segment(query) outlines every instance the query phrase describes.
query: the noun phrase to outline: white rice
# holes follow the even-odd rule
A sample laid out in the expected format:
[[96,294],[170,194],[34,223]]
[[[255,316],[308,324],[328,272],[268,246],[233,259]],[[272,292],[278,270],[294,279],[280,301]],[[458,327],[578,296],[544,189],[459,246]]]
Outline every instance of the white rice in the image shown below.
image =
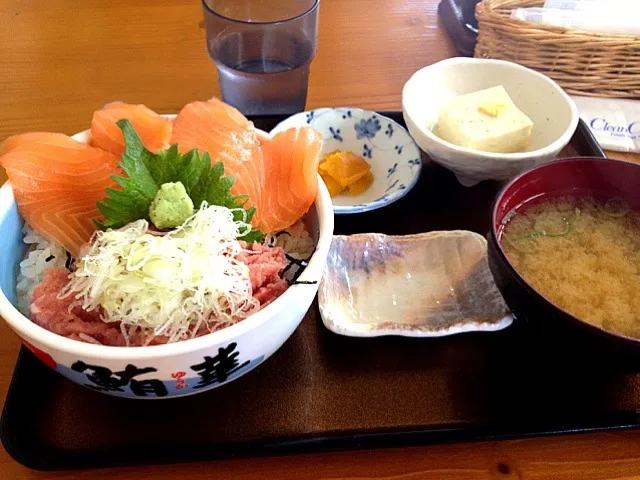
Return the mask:
[[[282,247],[289,257],[299,260],[308,260],[312,255],[315,248],[314,241],[307,230],[303,221],[300,220],[284,231],[273,234],[269,234],[265,236],[264,243],[269,246],[275,246]],[[290,280],[295,276],[299,269],[298,265],[286,271],[284,277]]]
[[24,234],[24,243],[29,246],[29,251],[27,256],[20,264],[20,270],[17,277],[17,294],[18,308],[23,315],[29,317],[29,307],[31,294],[36,285],[42,281],[45,271],[51,268],[61,267],[65,266],[67,259],[67,254],[64,248],[48,240],[36,232],[29,226],[25,223],[22,230]]

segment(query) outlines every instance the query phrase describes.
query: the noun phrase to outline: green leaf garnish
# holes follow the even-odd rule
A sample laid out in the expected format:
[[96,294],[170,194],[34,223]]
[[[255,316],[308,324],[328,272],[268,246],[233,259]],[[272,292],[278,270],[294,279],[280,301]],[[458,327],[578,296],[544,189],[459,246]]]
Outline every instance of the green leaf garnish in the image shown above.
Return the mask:
[[[127,176],[116,176],[112,178],[122,189],[107,188],[107,197],[97,203],[97,208],[104,217],[104,221],[93,220],[100,229],[118,228],[140,219],[149,220],[149,208],[161,185],[171,182],[181,182],[197,209],[205,200],[209,205],[218,205],[233,209],[244,209],[244,213],[234,211],[234,220],[250,222],[256,211],[254,207],[245,209],[248,195],[233,196],[230,191],[235,181],[234,176],[224,176],[224,166],[221,161],[212,165],[209,153],[200,154],[196,148],[184,154],[179,153],[177,144],[156,154],[146,149],[129,120],[122,119],[115,123],[123,132],[125,143],[125,151],[119,164]],[[249,242],[262,240],[264,236],[260,231],[252,230],[238,239]]]

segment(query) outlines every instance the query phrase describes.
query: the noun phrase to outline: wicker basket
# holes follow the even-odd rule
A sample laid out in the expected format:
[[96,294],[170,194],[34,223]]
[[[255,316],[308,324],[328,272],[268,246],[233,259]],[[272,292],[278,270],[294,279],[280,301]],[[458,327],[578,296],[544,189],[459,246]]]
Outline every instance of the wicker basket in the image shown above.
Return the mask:
[[511,10],[518,7],[538,7],[544,5],[544,0],[482,0],[477,6],[476,11],[479,33],[475,51],[475,57],[509,60],[534,69],[554,79],[570,94],[604,97],[640,97],[640,37],[621,35],[605,35],[558,27],[537,25],[510,18]]

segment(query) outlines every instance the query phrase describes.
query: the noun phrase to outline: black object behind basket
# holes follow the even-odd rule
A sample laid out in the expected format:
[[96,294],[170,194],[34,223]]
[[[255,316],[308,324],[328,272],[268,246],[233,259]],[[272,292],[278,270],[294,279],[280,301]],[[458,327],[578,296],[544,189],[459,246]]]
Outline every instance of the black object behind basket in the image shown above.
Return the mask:
[[[9,454],[24,465],[37,469],[59,469],[169,462],[326,449],[359,448],[402,444],[487,439],[639,426],[640,374],[610,371],[597,365],[576,365],[569,356],[548,351],[545,345],[529,343],[527,332],[515,324],[502,332],[465,334],[435,339],[388,337],[369,339],[341,337],[324,329],[315,303],[295,333],[273,357],[241,378],[215,390],[184,398],[155,401],[133,400],[110,397],[76,385],[44,366],[24,348],[20,353],[1,419],[1,439]],[[420,181],[405,198],[385,208],[366,213],[336,217],[336,233],[375,232],[402,234],[444,229],[470,229],[485,235],[489,229],[489,207],[501,184],[487,181],[472,188],[462,187],[451,173],[425,158]],[[582,121],[565,155],[604,156],[602,151]],[[269,131],[281,118],[255,118],[256,126]],[[400,112],[382,113],[402,123]]]
[[457,50],[464,56],[473,57],[478,33],[478,27],[475,15],[475,9],[480,0],[441,0],[438,6],[438,11],[444,25]]

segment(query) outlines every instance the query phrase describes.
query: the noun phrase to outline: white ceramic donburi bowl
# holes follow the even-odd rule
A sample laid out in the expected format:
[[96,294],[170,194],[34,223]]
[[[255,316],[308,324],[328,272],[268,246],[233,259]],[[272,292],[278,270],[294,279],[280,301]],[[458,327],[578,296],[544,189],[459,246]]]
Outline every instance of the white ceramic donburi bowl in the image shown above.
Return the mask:
[[[112,347],[80,342],[57,335],[33,323],[16,309],[16,275],[26,250],[21,231],[23,221],[19,214],[8,181],[0,190],[0,315],[21,338],[27,347],[46,364],[71,380],[92,389],[112,395],[135,398],[166,398],[192,394],[215,388],[248,372],[270,356],[286,341],[300,323],[316,295],[332,239],[333,229],[333,213],[331,199],[323,182],[319,180],[319,187],[315,202],[307,216],[309,228],[317,240],[316,250],[299,280],[315,283],[293,285],[271,304],[245,320],[215,333],[173,344],[143,347]],[[88,131],[74,136],[77,140],[88,141]]]
[[[577,108],[569,96],[551,79],[535,71],[517,64],[501,60],[479,59],[462,57],[444,60],[417,71],[404,86],[402,97],[403,115],[409,131],[416,142],[434,161],[453,171],[462,185],[471,186],[483,180],[507,180],[527,169],[555,158],[568,143],[576,129],[579,119]],[[453,97],[492,87],[502,85],[516,104],[534,123],[529,151],[505,154],[484,152],[457,146],[442,139],[433,133],[442,105]]]

